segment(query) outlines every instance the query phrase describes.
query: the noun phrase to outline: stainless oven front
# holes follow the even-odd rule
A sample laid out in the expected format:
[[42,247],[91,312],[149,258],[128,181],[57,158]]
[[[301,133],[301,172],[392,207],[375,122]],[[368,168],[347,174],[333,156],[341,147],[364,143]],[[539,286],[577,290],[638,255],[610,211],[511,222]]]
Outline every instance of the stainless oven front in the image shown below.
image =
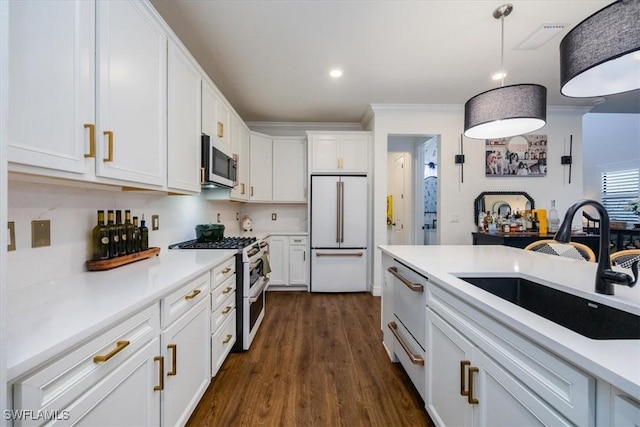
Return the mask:
[[244,274],[243,311],[242,331],[243,343],[243,350],[248,350],[264,317],[265,311],[265,306],[266,292],[269,283],[269,279],[266,275],[264,269],[264,259],[268,253],[268,246],[262,242],[257,244],[258,251],[253,250],[249,251],[250,255],[247,261],[243,263]]

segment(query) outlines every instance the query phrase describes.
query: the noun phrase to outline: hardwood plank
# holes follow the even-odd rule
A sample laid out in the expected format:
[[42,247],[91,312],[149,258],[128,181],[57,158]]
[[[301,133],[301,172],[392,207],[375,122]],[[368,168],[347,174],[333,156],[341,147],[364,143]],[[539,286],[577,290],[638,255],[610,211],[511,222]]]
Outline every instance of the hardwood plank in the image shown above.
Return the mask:
[[400,365],[391,363],[381,342],[380,319],[380,298],[365,293],[343,294],[320,294],[304,292],[267,292],[265,318],[248,352],[230,354],[190,418],[188,426],[377,426],[434,426],[424,408],[424,403]]

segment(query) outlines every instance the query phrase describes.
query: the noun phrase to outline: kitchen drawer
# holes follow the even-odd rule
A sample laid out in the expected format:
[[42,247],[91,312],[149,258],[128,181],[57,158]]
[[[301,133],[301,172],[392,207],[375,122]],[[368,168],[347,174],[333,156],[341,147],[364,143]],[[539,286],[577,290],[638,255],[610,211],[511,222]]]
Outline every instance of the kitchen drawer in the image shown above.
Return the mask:
[[229,313],[230,315],[222,325],[212,336],[212,369],[211,376],[214,377],[223,363],[233,346],[236,340],[236,313],[235,309]]
[[161,300],[161,326],[163,329],[179,318],[183,314],[205,297],[209,293],[210,287],[210,276],[208,272],[188,283]]
[[214,311],[223,303],[229,295],[233,294],[236,288],[236,276],[235,274],[225,279],[227,280],[219,285],[211,292],[212,298],[212,302],[211,306]]
[[425,400],[426,384],[426,373],[425,368],[426,352],[418,343],[404,326],[400,322],[392,322],[387,326],[391,331],[395,337],[394,350],[395,356],[401,364],[419,393],[424,401]]
[[401,263],[394,261],[393,265],[385,272],[390,275],[393,285],[393,294],[394,314],[413,336],[424,350],[426,349],[425,336],[425,325],[426,293],[425,291],[428,279],[417,273]]
[[234,255],[233,257],[222,263],[213,269],[211,283],[212,289],[214,289],[220,284],[227,280],[231,275],[235,274],[235,265],[236,259]]
[[505,325],[490,318],[438,286],[431,286],[427,302],[430,309],[438,314],[516,378],[569,420],[577,425],[593,425],[595,401],[595,379],[571,364],[536,345]]
[[231,292],[233,293],[228,294],[226,299],[216,308],[213,309],[210,320],[211,322],[211,327],[210,329],[212,333],[215,333],[220,326],[225,322],[227,318],[235,314],[236,300],[235,296],[235,292]]
[[289,245],[292,246],[306,246],[307,244],[307,236],[289,236]]
[[[83,396],[113,372],[124,364],[137,352],[159,335],[159,306],[155,304],[113,326],[109,326],[107,330],[69,353],[50,363],[44,368],[17,382],[13,386],[14,410],[63,410]],[[155,352],[160,351],[156,342]]]

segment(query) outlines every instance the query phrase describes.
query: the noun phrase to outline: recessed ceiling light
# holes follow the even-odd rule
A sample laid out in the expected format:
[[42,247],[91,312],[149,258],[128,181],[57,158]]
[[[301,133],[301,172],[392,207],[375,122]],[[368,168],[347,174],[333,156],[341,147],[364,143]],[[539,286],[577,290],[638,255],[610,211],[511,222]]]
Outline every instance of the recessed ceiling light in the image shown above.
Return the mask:
[[495,80],[500,80],[505,77],[507,76],[506,70],[505,72],[499,71],[501,72],[496,72],[496,73],[492,75],[492,79]]
[[343,75],[343,71],[339,69],[335,68],[336,69],[332,69],[329,73],[330,76],[334,78],[338,78],[342,76]]

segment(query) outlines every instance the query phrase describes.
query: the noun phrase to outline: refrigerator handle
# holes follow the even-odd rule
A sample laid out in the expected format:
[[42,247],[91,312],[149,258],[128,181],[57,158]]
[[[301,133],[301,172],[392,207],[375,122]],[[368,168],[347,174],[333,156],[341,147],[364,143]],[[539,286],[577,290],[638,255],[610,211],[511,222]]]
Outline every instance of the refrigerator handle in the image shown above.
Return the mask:
[[341,204],[340,223],[340,243],[344,243],[344,183],[341,179],[340,184],[340,195],[341,201],[340,206]]
[[341,214],[342,206],[341,208],[340,186],[340,181],[336,181],[336,192],[337,200],[336,207],[337,205],[336,218],[336,243],[340,243],[341,218]]

